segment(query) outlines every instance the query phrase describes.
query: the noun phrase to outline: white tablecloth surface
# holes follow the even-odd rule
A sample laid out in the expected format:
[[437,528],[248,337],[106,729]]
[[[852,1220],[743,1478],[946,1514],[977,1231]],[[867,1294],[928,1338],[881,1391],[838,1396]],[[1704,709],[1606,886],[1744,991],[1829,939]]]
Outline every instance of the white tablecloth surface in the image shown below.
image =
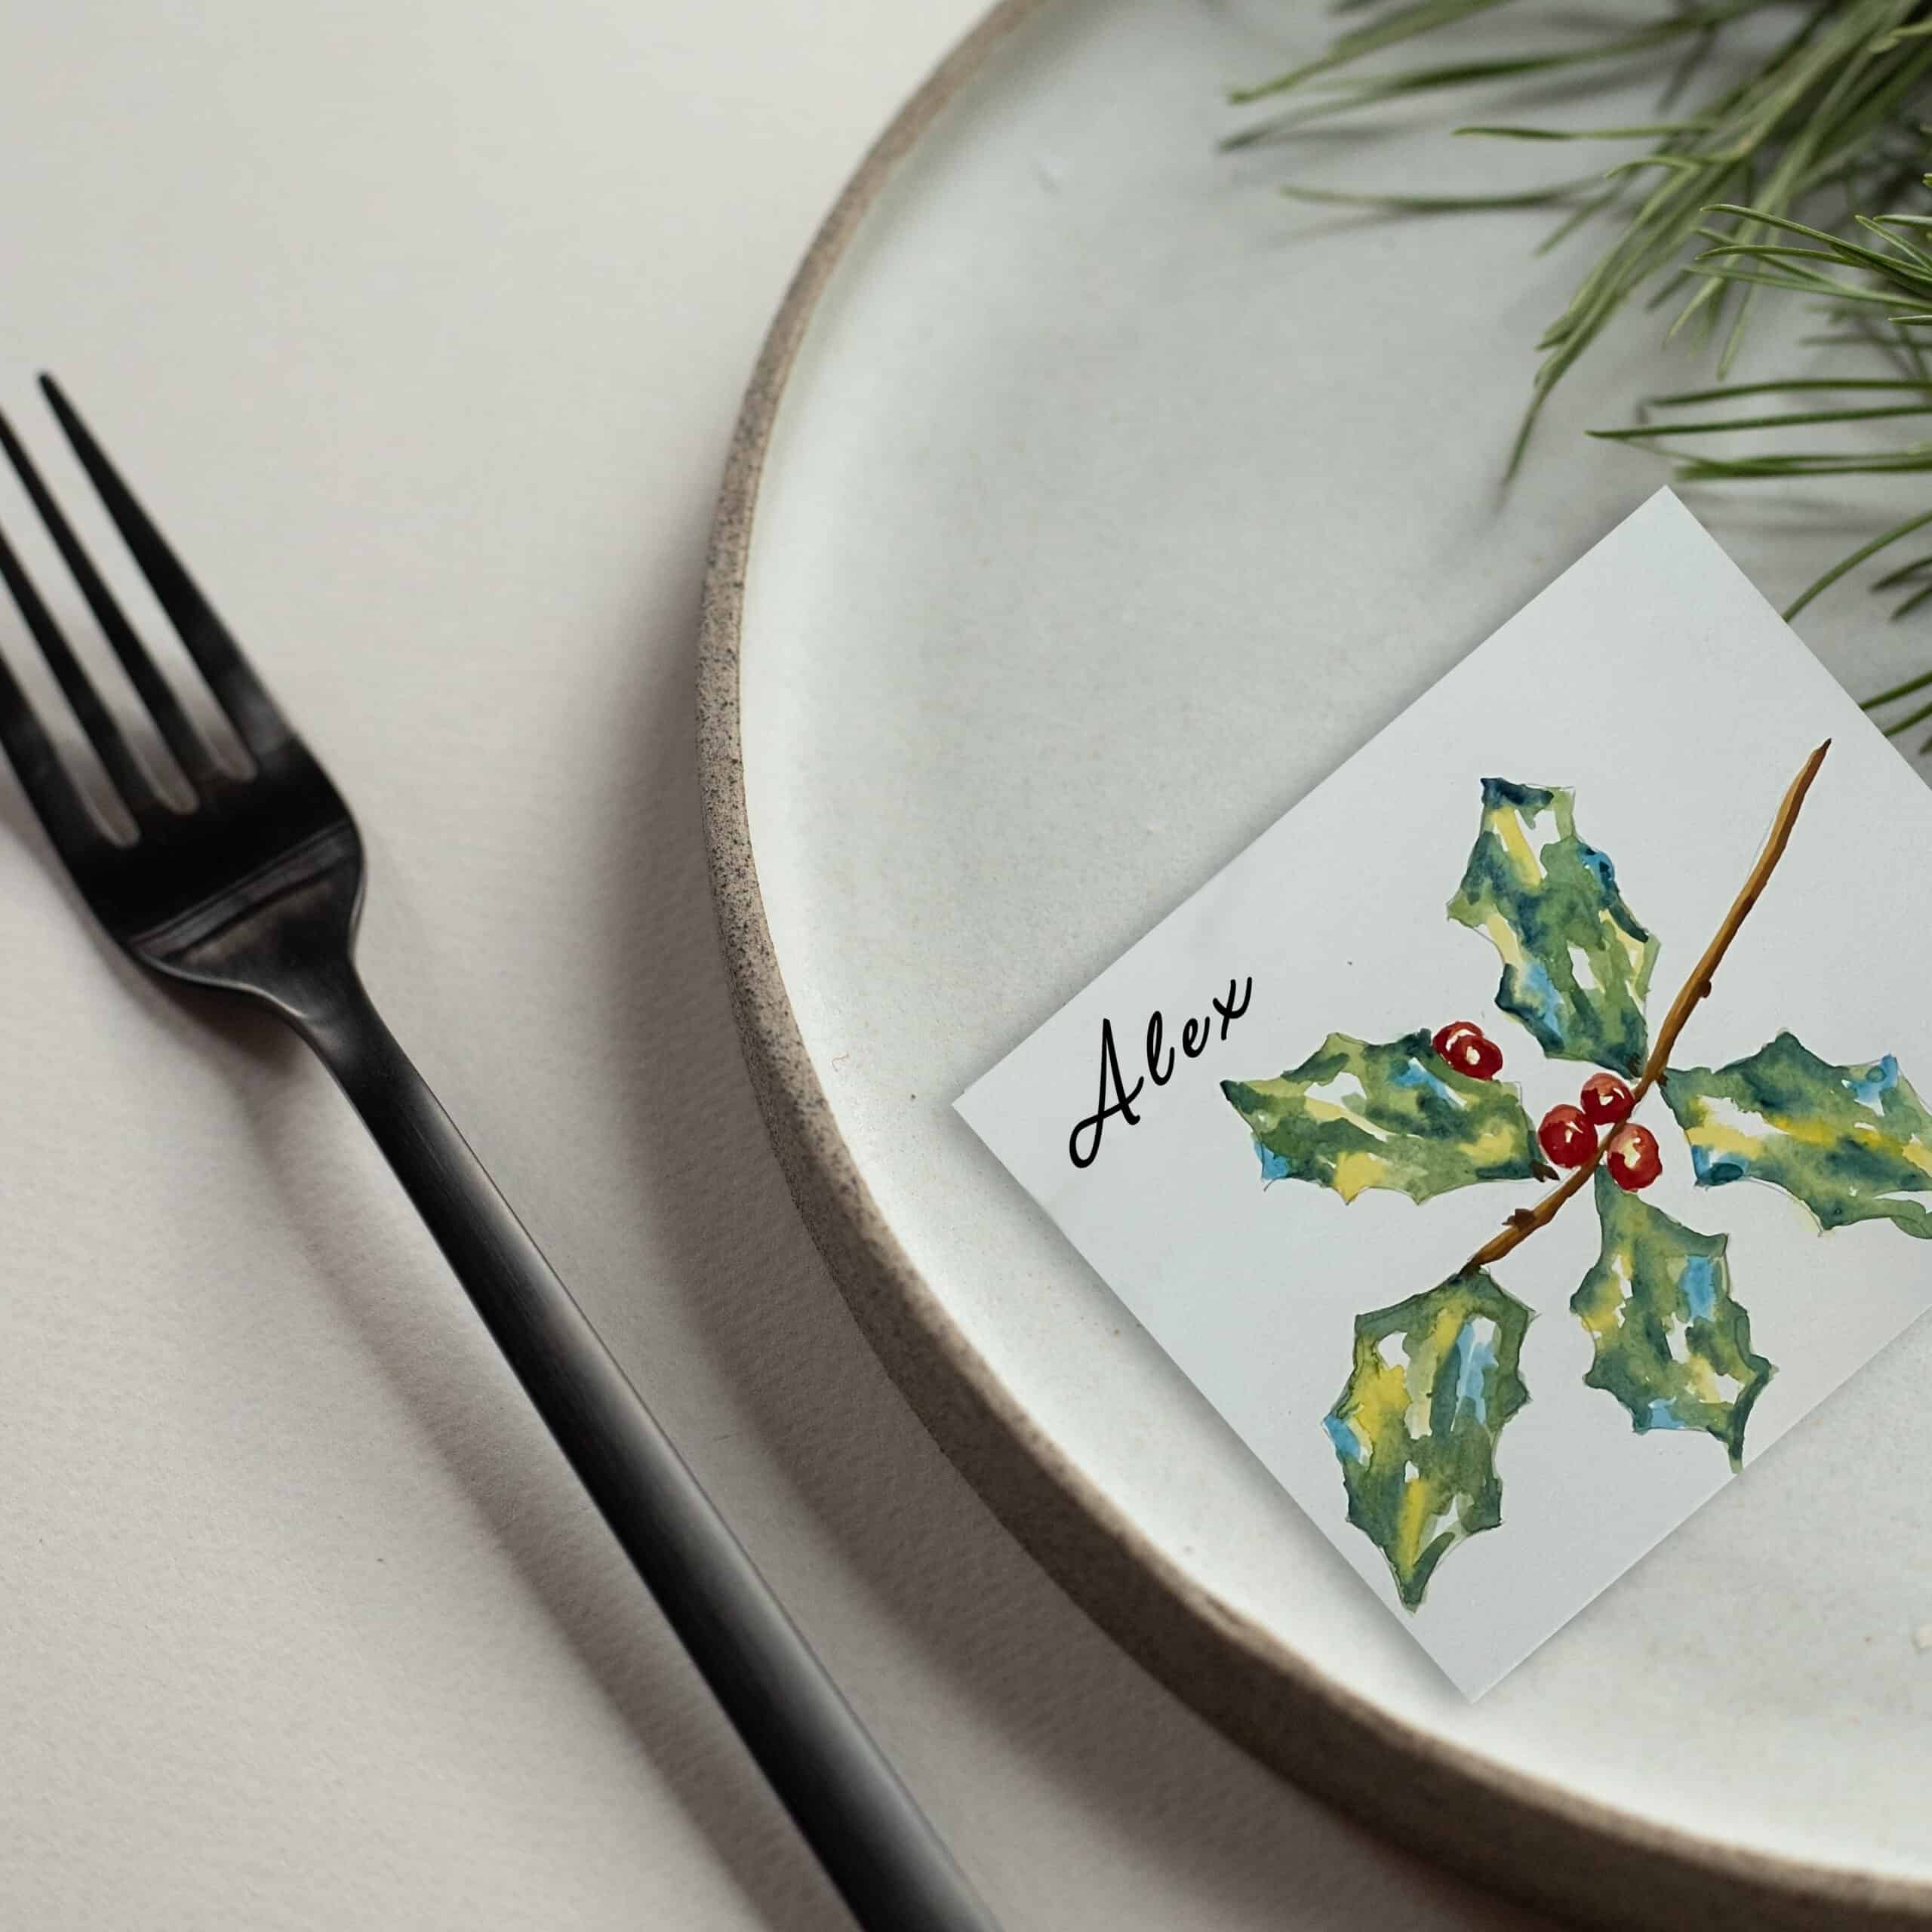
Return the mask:
[[[1531,1921],[1383,1847],[1255,1767],[1145,1677],[1064,1601],[950,1469],[869,1355],[791,1211],[741,1070],[715,949],[696,806],[691,681],[700,572],[712,494],[743,380],[795,259],[866,143],[977,10],[977,0],[635,1],[0,0],[10,103],[0,130],[0,407],[54,455],[31,373],[54,367],[206,582],[358,812],[373,862],[362,959],[392,1022],[1011,1929],[1526,1927]],[[320,1070],[270,1026],[180,1004],[134,976],[82,924],[11,780],[0,778],[0,1921],[24,1927],[835,1928],[849,1922],[535,1422],[386,1171]],[[23,540],[28,521],[9,486],[0,516]]]

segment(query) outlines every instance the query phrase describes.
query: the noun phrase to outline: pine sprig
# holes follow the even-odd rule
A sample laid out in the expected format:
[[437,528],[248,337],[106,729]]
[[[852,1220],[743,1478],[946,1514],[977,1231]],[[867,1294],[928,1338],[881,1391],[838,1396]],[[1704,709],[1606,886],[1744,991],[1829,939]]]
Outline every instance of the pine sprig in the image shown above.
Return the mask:
[[1904,166],[1900,140],[1932,100],[1932,0],[1712,0],[1672,7],[1657,20],[1571,45],[1361,73],[1356,66],[1424,35],[1448,32],[1518,0],[1420,0],[1340,38],[1324,57],[1232,95],[1237,106],[1291,98],[1291,103],[1232,136],[1230,146],[1287,140],[1309,122],[1392,101],[1497,83],[1521,84],[1566,70],[1606,69],[1616,78],[1656,70],[1667,103],[1687,94],[1728,33],[1755,17],[1795,16],[1783,42],[1684,113],[1629,125],[1579,130],[1513,123],[1480,123],[1457,131],[1469,137],[1521,141],[1641,140],[1647,150],[1595,175],[1540,189],[1497,194],[1351,195],[1291,184],[1283,192],[1302,198],[1418,212],[1565,204],[1571,211],[1563,233],[1595,217],[1617,217],[1619,229],[1546,333],[1512,469],[1546,396],[1635,294],[1654,284],[1683,299],[1669,332],[1696,326],[1721,340],[1719,374],[1735,361],[1760,286],[1810,286],[1804,263],[1792,258],[1716,274],[1688,260],[1717,205],[1733,224],[1715,235],[1716,244],[1749,250],[1835,189],[1851,205],[1884,205]]
[[[1912,419],[1932,415],[1932,375],[1922,346],[1932,325],[1932,254],[1910,238],[1932,230],[1932,215],[1902,212],[1854,217],[1854,235],[1835,234],[1791,220],[1764,220],[1774,233],[1796,238],[1711,246],[1691,264],[1694,272],[1718,280],[1743,278],[1823,298],[1841,318],[1855,311],[1870,318],[1850,343],[1890,348],[1901,372],[1894,375],[1808,377],[1715,386],[1652,398],[1644,406],[1644,420],[1622,428],[1592,432],[1606,439],[1641,443],[1670,460],[1681,481],[1762,481],[1792,478],[1932,472],[1932,440],[1918,435],[1884,449],[1777,451],[1740,457],[1679,446],[1682,440]],[[1932,524],[1932,509],[1905,518],[1853,550],[1804,589],[1784,612],[1792,618],[1841,578]],[[1889,735],[1898,736],[1932,717],[1932,700],[1884,722],[1885,712],[1932,687],[1928,670],[1866,701]],[[1872,586],[1881,592],[1913,583],[1932,570],[1930,553],[1887,573]],[[1891,612],[1896,620],[1932,599],[1932,583],[1917,583]],[[1761,399],[1783,395],[1802,406],[1766,411]],[[1711,416],[1704,412],[1727,405],[1746,405],[1741,413]],[[1670,413],[1687,408],[1700,413],[1688,420]],[[1932,750],[1932,737],[1918,748]]]
[[[1580,44],[1361,73],[1356,64],[1522,0],[1420,0],[1340,38],[1324,57],[1233,95],[1236,105],[1300,97],[1232,137],[1229,146],[1287,141],[1310,119],[1484,84],[1522,84],[1563,69],[1604,70],[1606,82],[1656,73],[1662,92],[1656,119],[1580,130],[1502,120],[1456,127],[1459,137],[1535,142],[1641,141],[1645,150],[1601,172],[1540,189],[1494,193],[1354,195],[1290,184],[1282,192],[1300,198],[1419,213],[1547,205],[1568,209],[1545,250],[1599,217],[1616,230],[1542,339],[1528,405],[1509,460],[1512,472],[1550,391],[1640,291],[1651,308],[1678,303],[1666,336],[1694,329],[1717,344],[1717,383],[1651,399],[1637,423],[1595,432],[1664,456],[1684,483],[1755,481],[1932,472],[1932,436],[1913,433],[1932,412],[1932,204],[1924,195],[1932,108],[1932,0],[1677,0],[1660,19],[1638,26],[1600,27]],[[1737,383],[1725,381],[1764,290],[1823,303],[1832,328],[1805,345],[1857,352],[1846,373]],[[1892,445],[1733,452],[1730,436],[1898,423],[1905,434]],[[1786,611],[1791,617],[1852,571],[1932,525],[1930,508],[1865,542],[1807,587]],[[1875,715],[1918,699],[1884,727],[1894,736],[1932,719],[1932,669],[1867,700]],[[1932,549],[1881,577],[1875,589],[1902,590],[1895,620],[1932,602]],[[1791,24],[1769,54],[1736,58],[1738,29],[1783,15]],[[1717,54],[1730,60],[1729,78],[1707,79]],[[1868,374],[1875,352],[1895,373]]]

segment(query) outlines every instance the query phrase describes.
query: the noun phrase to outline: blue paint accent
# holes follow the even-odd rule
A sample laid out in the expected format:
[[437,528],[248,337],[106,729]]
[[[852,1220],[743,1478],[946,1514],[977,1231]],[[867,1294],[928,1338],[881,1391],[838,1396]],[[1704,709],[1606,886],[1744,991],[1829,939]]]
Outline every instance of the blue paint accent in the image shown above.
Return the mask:
[[1846,1080],[1844,1083],[1862,1105],[1875,1109],[1881,1107],[1884,1097],[1895,1089],[1899,1073],[1895,1057],[1887,1054],[1860,1077]]
[[1323,1417],[1323,1427],[1337,1454],[1345,1460],[1360,1463],[1365,1463],[1370,1456],[1368,1448],[1346,1419],[1331,1414]]
[[1713,1261],[1710,1257],[1694,1255],[1686,1257],[1677,1284],[1689,1320],[1706,1321],[1712,1318],[1715,1306],[1715,1279]]
[[1487,1405],[1484,1377],[1485,1371],[1497,1366],[1495,1354],[1490,1342],[1477,1339],[1472,1325],[1466,1325],[1460,1332],[1456,1345],[1458,1362],[1457,1395],[1459,1404],[1467,1403],[1477,1423],[1487,1423]]
[[1560,1000],[1546,969],[1540,961],[1531,960],[1518,972],[1516,992],[1531,1004],[1536,1018],[1556,1038],[1561,1038],[1562,1016]]
[[1407,1088],[1423,1088],[1442,1100],[1459,1106],[1463,1104],[1460,1097],[1437,1076],[1419,1062],[1411,1059],[1403,1069],[1391,1075],[1391,1085]]
[[1269,1149],[1257,1140],[1254,1144],[1259,1158],[1264,1183],[1288,1177],[1291,1171],[1290,1164],[1287,1158]]
[[1749,1163],[1743,1155],[1730,1152],[1714,1154],[1712,1150],[1700,1143],[1693,1143],[1691,1148],[1694,1180],[1698,1186],[1715,1186],[1746,1178],[1750,1172]]
[[1605,854],[1579,841],[1578,855],[1582,863],[1595,876],[1608,897],[1615,897],[1618,893],[1614,864]]
[[1687,1426],[1673,1411],[1667,1401],[1656,1398],[1651,1402],[1647,1428],[1672,1430],[1681,1429]]

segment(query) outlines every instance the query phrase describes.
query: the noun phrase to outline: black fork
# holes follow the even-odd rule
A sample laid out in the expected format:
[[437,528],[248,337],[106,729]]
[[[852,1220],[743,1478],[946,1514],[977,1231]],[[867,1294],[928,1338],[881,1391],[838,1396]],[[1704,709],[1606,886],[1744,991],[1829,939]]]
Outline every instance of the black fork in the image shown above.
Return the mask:
[[663,1432],[377,1014],[352,963],[364,872],[360,839],[348,807],[257,679],[240,649],[51,377],[42,378],[46,399],[128,548],[253,763],[245,778],[219,762],[157,669],[11,428],[0,417],[2,448],[192,792],[192,807],[180,810],[158,794],[2,534],[0,576],[134,823],[131,841],[109,835],[74,783],[19,685],[0,657],[0,745],[80,894],[115,942],[153,973],[243,995],[270,1008],[318,1053],[362,1118],[564,1453],[854,1913],[869,1932],[992,1932],[993,1921]]

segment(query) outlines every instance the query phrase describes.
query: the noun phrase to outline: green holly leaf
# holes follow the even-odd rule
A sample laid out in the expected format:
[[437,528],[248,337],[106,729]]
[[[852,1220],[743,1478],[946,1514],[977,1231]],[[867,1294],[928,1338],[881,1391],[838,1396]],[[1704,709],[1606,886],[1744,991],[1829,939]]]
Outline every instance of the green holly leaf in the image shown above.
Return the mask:
[[1826,1230],[1872,1217],[1887,1217],[1915,1237],[1932,1238],[1932,1207],[1901,1196],[1932,1189],[1932,1118],[1890,1054],[1870,1064],[1835,1065],[1820,1060],[1785,1031],[1753,1054],[1721,1069],[1669,1069],[1661,1082],[1664,1097],[1690,1142],[1697,1184],[1713,1187],[1746,1178],[1770,1182],[1800,1200]]
[[1549,1172],[1535,1150],[1531,1125],[1515,1087],[1461,1074],[1436,1055],[1426,1030],[1376,1044],[1334,1032],[1308,1060],[1275,1078],[1223,1081],[1223,1091],[1254,1134],[1265,1180],[1299,1179],[1331,1186],[1347,1201],[1372,1187],[1401,1191],[1417,1201],[1481,1180],[1527,1178]]
[[1500,1431],[1530,1398],[1517,1367],[1531,1311],[1481,1269],[1355,1319],[1352,1373],[1323,1425],[1343,1467],[1349,1521],[1369,1537],[1387,1559],[1401,1602],[1412,1612],[1422,1603],[1435,1567],[1457,1543],[1502,1522],[1502,1487],[1494,1460]]
[[1725,1444],[1734,1469],[1741,1464],[1745,1428],[1753,1404],[1776,1371],[1770,1361],[1752,1351],[1749,1312],[1731,1297],[1727,1235],[1702,1235],[1618,1186],[1600,1166],[1593,1183],[1601,1231],[1601,1254],[1569,1303],[1594,1342],[1595,1354],[1585,1383],[1614,1395],[1630,1414],[1635,1431],[1702,1430]]
[[1451,918],[1490,937],[1505,966],[1496,1004],[1521,1022],[1551,1057],[1596,1063],[1632,1078],[1641,1070],[1647,1044],[1644,1004],[1658,944],[1623,901],[1610,859],[1577,837],[1571,792],[1484,779],[1482,824],[1460,888],[1447,907]]

